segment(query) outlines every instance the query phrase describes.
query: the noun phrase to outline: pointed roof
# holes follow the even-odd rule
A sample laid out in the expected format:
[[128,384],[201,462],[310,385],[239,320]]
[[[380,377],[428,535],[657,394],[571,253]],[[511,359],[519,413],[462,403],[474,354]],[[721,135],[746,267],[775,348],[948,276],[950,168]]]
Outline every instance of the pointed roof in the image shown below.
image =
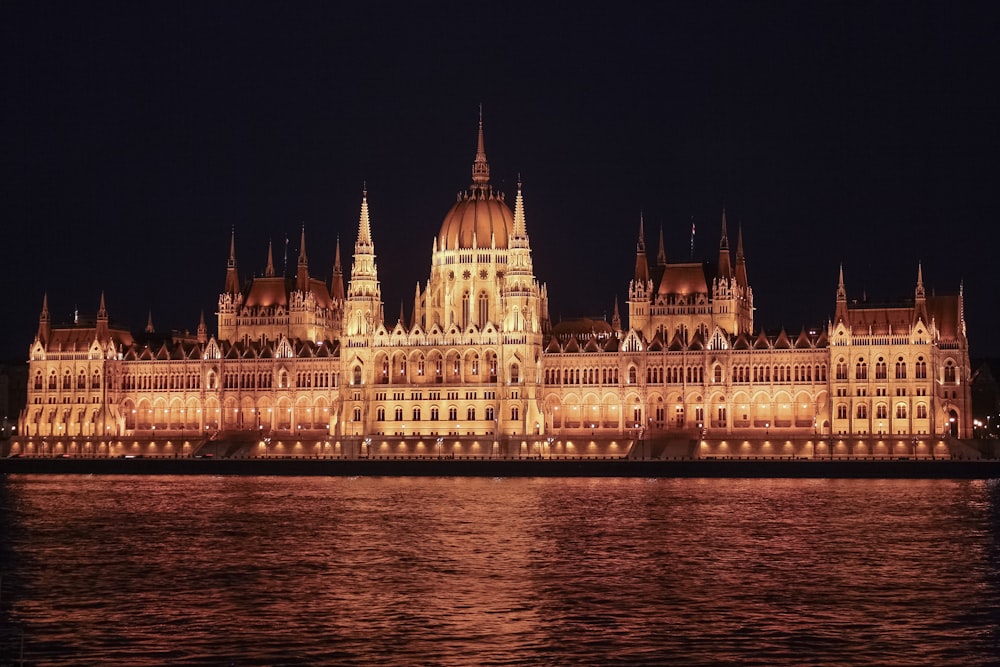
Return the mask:
[[372,245],[367,196],[366,183],[363,189],[363,195],[360,214],[357,241],[357,245]]
[[517,191],[515,203],[514,217],[513,236],[516,238],[522,238],[527,236],[524,209],[522,190],[522,183],[519,176],[517,184]]
[[338,235],[336,240],[335,257],[330,290],[331,295],[334,299],[341,300],[345,298],[343,275],[341,260],[340,240]]
[[665,265],[667,261],[665,250],[663,230],[662,224],[659,229],[658,248],[657,260],[657,264],[661,266]]
[[480,103],[479,114],[479,119],[477,143],[477,150],[472,168],[473,184],[483,186],[489,182],[490,174],[489,166],[486,157],[484,145],[483,118],[482,105]]
[[230,253],[227,264],[227,268],[225,284],[225,292],[229,294],[237,294],[240,290],[235,253],[235,227],[233,227],[231,232]]
[[648,263],[645,251],[644,230],[644,221],[642,211],[640,211],[640,223],[637,243],[636,260],[634,276],[634,280],[644,284],[650,279],[649,272]]
[[269,240],[268,244],[266,265],[265,270],[265,277],[274,277],[275,273],[273,258],[272,242]]
[[731,264],[731,259],[728,242],[727,229],[726,212],[723,207],[722,214],[722,228],[719,249],[718,271],[717,276],[720,278],[731,278],[733,275]]

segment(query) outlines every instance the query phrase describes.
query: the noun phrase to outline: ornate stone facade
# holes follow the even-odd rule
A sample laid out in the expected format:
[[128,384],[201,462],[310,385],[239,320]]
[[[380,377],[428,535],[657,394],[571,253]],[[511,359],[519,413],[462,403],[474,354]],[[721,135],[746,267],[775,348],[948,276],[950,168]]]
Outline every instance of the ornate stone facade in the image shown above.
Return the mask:
[[460,193],[433,241],[430,274],[424,286],[417,282],[410,322],[402,314],[394,325],[385,320],[367,195],[364,191],[349,280],[345,289],[338,241],[331,281],[310,277],[304,228],[295,276],[276,276],[270,247],[263,276],[240,282],[233,233],[215,337],[202,321],[195,335],[159,335],[151,325],[138,334],[111,325],[102,294],[96,320],[57,327],[50,322],[47,295],[29,354],[28,398],[11,451],[36,455],[187,455],[210,451],[229,456],[663,456],[672,451],[695,456],[946,455],[946,439],[971,437],[970,369],[961,290],[950,296],[927,296],[919,265],[912,300],[886,307],[848,301],[842,270],[832,319],[822,328],[772,332],[754,329],[754,305],[740,229],[734,257],[723,212],[718,256],[713,262],[670,262],[660,241],[655,262],[648,258],[641,219],[634,276],[628,287],[628,322],[623,327],[616,302],[612,321],[580,319],[551,323],[546,288],[535,276],[522,188],[518,182],[513,212],[491,185],[481,119],[471,187]]

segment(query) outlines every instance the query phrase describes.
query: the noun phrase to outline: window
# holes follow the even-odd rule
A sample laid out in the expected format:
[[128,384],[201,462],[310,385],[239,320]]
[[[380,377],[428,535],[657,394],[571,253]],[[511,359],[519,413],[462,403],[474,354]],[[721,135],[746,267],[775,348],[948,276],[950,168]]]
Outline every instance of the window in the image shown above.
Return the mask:
[[394,411],[394,415],[395,421],[402,421],[403,417],[403,411],[402,407],[396,407]]
[[856,365],[856,379],[858,380],[867,379],[867,367],[864,361],[859,359],[858,363]]
[[858,419],[867,419],[867,406],[863,404],[859,404],[857,407],[856,415]]
[[915,377],[918,379],[926,379],[927,376],[926,363],[921,355],[917,360],[915,364]]
[[846,404],[839,404],[837,407],[837,419],[847,419],[848,415],[848,409]]
[[944,371],[944,382],[949,383],[956,383],[956,370],[951,359],[946,364]]
[[435,406],[431,408],[430,415],[430,420],[435,421],[439,420],[439,410],[437,406]]
[[511,366],[510,378],[512,383],[519,383],[519,367],[517,363],[513,363]]
[[916,406],[916,418],[921,419],[927,419],[927,405],[919,402]]
[[412,410],[412,417],[413,421],[420,421],[421,419],[421,409],[418,407],[414,407]]
[[887,406],[884,404],[880,404],[876,406],[876,418],[883,419],[887,418]]
[[880,357],[875,365],[875,379],[887,379],[887,366],[883,359]]
[[476,419],[476,411],[475,407],[470,406],[467,410],[467,419],[470,421],[475,421]]
[[895,369],[895,375],[896,379],[906,379],[906,364],[902,357],[899,357],[896,364]]
[[353,410],[353,421],[358,422],[362,421],[361,420],[361,408],[356,406]]
[[630,366],[628,374],[628,384],[637,384],[637,374],[635,366]]
[[896,407],[896,415],[895,415],[897,419],[906,419],[907,415],[906,403],[899,403]]
[[515,406],[511,408],[511,420],[517,421],[519,418],[519,407]]
[[457,408],[455,407],[450,407],[449,410],[449,420],[453,421],[457,420]]
[[495,416],[494,407],[485,407],[485,419],[490,421],[494,420]]

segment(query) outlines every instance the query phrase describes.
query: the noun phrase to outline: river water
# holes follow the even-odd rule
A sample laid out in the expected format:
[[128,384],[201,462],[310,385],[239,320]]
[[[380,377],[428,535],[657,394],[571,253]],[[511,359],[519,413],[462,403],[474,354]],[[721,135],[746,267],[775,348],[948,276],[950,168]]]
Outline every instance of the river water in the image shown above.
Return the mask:
[[1000,665],[1000,485],[995,481],[907,480],[571,479],[76,476],[10,475],[0,481],[0,664],[68,666],[225,665],[764,665]]

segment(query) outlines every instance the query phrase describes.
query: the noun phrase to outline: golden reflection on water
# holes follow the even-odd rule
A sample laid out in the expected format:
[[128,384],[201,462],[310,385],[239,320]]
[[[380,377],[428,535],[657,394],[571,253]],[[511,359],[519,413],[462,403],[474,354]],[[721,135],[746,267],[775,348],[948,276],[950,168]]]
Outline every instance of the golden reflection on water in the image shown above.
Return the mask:
[[3,523],[0,664],[11,664],[22,631],[30,664],[73,665],[237,664],[241,665],[727,664],[993,664],[999,633],[1000,493],[997,482],[882,480],[556,479],[10,476],[0,485]]

